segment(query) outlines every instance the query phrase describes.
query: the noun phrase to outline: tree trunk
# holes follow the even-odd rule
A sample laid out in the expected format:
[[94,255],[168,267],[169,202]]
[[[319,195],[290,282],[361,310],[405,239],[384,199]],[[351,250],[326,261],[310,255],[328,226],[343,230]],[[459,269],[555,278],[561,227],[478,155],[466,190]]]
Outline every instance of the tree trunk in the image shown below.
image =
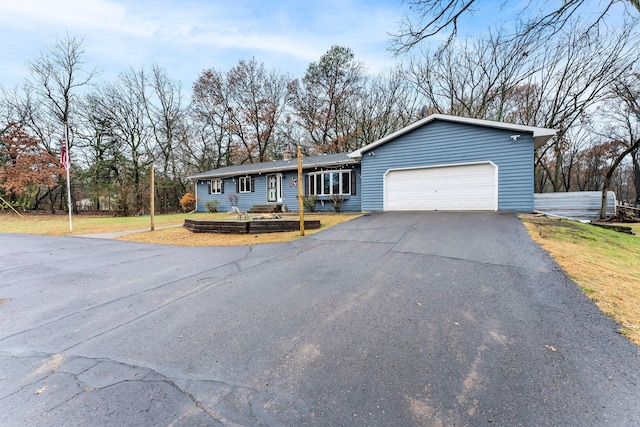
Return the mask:
[[637,149],[632,152],[632,158],[634,178],[635,194],[635,198],[634,207],[640,207],[640,161],[639,157],[640,153],[638,149]]
[[618,166],[624,158],[630,153],[637,149],[640,145],[640,139],[638,139],[619,155],[615,160],[607,172],[603,183],[602,190],[602,199],[600,212],[599,219],[606,219],[607,197],[607,192],[609,188],[612,176]]

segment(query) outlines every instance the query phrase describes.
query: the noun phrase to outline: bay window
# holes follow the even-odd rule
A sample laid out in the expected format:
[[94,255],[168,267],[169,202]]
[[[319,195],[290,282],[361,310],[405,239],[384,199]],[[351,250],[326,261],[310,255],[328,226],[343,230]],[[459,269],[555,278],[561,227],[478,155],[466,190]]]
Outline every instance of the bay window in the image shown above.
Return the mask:
[[312,195],[324,196],[335,195],[348,195],[352,194],[351,171],[336,170],[338,171],[327,171],[313,172],[308,174],[307,187],[307,194]]

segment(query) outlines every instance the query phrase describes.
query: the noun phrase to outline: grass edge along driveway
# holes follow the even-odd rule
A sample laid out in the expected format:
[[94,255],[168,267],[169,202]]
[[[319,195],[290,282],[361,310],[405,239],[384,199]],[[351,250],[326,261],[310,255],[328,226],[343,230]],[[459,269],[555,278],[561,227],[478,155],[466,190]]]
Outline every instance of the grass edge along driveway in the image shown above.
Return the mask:
[[[636,345],[640,345],[640,262],[640,236],[625,234],[573,221],[533,215],[519,215],[533,240],[549,253],[571,278],[579,285],[582,290],[600,309],[604,313],[620,325],[618,332],[624,335]],[[640,224],[634,224],[633,228],[635,233],[640,233]]]

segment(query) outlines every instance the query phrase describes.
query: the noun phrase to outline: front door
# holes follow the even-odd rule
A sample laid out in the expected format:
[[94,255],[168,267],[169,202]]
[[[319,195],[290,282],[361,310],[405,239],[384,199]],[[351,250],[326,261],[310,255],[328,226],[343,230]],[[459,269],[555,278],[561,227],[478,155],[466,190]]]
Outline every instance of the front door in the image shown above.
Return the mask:
[[277,203],[282,202],[282,173],[267,175],[267,202],[275,202]]

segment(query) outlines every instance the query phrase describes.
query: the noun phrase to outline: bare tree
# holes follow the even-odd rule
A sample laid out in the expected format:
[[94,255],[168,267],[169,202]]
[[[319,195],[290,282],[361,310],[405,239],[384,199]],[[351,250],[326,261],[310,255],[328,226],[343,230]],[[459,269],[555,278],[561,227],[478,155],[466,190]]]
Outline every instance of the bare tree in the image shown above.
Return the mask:
[[97,89],[96,91],[85,96],[83,102],[80,126],[81,131],[76,145],[81,151],[85,168],[76,174],[76,179],[81,181],[83,186],[87,190],[89,198],[97,210],[110,209],[112,200],[116,193],[116,184],[119,179],[120,174],[126,174],[127,169],[122,148],[123,144],[121,140],[117,138],[111,123],[110,116],[104,116],[103,102],[100,96],[101,90]]
[[[446,39],[445,45],[449,45],[457,36],[461,20],[480,8],[492,8],[501,9],[505,7],[506,1],[496,3],[479,0],[404,0],[410,11],[402,19],[399,30],[392,34],[391,50],[397,54],[407,53],[423,41],[444,35]],[[593,4],[588,0],[567,0],[560,2],[549,2],[538,0],[523,3],[522,10],[516,15],[513,32],[509,34],[510,38],[515,39],[526,36],[547,34],[551,35],[561,31],[570,21],[578,16],[586,20],[587,28],[595,28],[603,21],[609,12],[619,0],[609,0],[599,3],[595,14],[589,13]],[[640,11],[640,2],[636,0],[627,0],[627,3],[635,7],[636,11]],[[627,13],[633,14],[632,10]]]
[[493,120],[505,120],[509,114],[508,108],[515,90],[537,72],[540,66],[532,52],[536,49],[537,39],[523,39],[506,41],[503,34],[490,34],[473,40],[468,39],[457,45],[449,45],[435,53],[423,52],[422,57],[414,57],[409,64],[407,77],[414,85],[417,91],[423,95],[431,110],[442,113]]
[[185,115],[186,109],[183,103],[180,85],[169,78],[164,70],[157,65],[152,65],[151,74],[146,83],[150,87],[142,93],[149,125],[154,138],[154,157],[162,162],[156,180],[158,184],[156,188],[159,194],[161,211],[165,213],[179,208],[179,201],[184,192],[185,188],[181,178],[176,150],[180,144],[187,144]]
[[354,136],[348,139],[353,142],[346,148],[354,150],[379,139],[409,124],[417,119],[420,108],[420,99],[407,79],[404,71],[399,67],[384,74],[366,77],[363,82],[363,89],[354,100],[355,104],[346,109],[345,113],[349,115],[349,121],[355,124]]
[[218,70],[211,69],[203,72],[194,84],[190,116],[194,119],[191,128],[191,143],[189,148],[185,147],[198,170],[205,170],[217,168],[231,164],[230,153],[231,137],[227,125],[231,108],[229,104],[230,96],[227,92],[228,88],[224,82],[225,78],[224,73]]
[[562,184],[563,186],[562,191],[574,191],[580,189],[579,183],[581,168],[580,159],[586,145],[584,142],[595,139],[591,137],[591,129],[585,121],[581,121],[581,125],[572,127],[569,131],[565,132],[563,136],[563,140],[564,146],[562,152],[561,166]]
[[603,138],[595,133],[592,128],[588,128],[590,134],[582,148],[577,155],[573,165],[575,172],[574,177],[574,181],[579,191],[597,191],[601,190],[605,172],[612,159],[613,144],[608,144],[603,142]]
[[[637,61],[636,42],[631,26],[626,26],[616,31],[611,31],[606,34],[588,33],[577,31],[569,32],[557,40],[554,47],[546,49],[540,60],[544,65],[530,80],[529,85],[537,86],[528,106],[529,118],[536,120],[527,124],[557,129],[557,135],[536,152],[536,165],[539,172],[547,175],[554,191],[561,191],[563,184],[564,153],[567,147],[566,133],[573,127],[584,125],[593,109],[607,97],[611,86]],[[546,157],[552,159],[551,163],[545,161]]]
[[10,89],[5,88],[0,86],[0,138],[10,128],[15,124],[21,127],[27,126],[35,108],[33,92],[29,91],[28,86],[17,87]]
[[197,119],[212,131],[211,140],[216,146],[214,150],[219,156],[216,163],[223,164],[239,163],[269,160],[268,155],[287,104],[289,76],[276,71],[266,71],[263,64],[259,64],[253,59],[249,61],[240,60],[238,65],[226,72],[215,70],[207,70],[200,77],[194,86],[193,104]]
[[104,83],[98,86],[95,92],[89,95],[88,102],[94,110],[97,117],[101,118],[108,129],[108,133],[120,151],[117,156],[122,160],[119,164],[120,169],[117,175],[116,185],[119,198],[117,207],[119,214],[128,215],[138,210],[147,204],[148,199],[144,197],[145,186],[143,180],[147,170],[153,160],[153,133],[149,122],[145,103],[147,86],[147,78],[144,70],[137,71],[133,69],[121,74],[116,83]]
[[347,120],[349,116],[346,111],[360,95],[364,74],[364,66],[356,60],[351,49],[339,46],[332,46],[317,62],[311,63],[301,81],[295,80],[290,86],[292,105],[296,113],[298,123],[304,130],[310,147],[321,153],[333,153],[348,150],[352,144],[350,140],[355,130],[355,124]]
[[[85,71],[84,66],[82,41],[67,34],[64,38],[55,40],[57,42],[43,53],[27,64],[32,78],[28,81],[30,87],[44,102],[44,106],[49,114],[56,119],[61,128],[58,135],[62,136],[62,127],[68,125],[72,129],[71,117],[78,105],[78,90],[82,87],[87,85],[96,74],[96,70]],[[73,141],[68,141],[70,149]]]
[[609,126],[608,128],[610,137],[618,148],[616,155],[613,160],[604,177],[602,188],[602,203],[599,217],[602,219],[606,218],[607,198],[607,192],[610,188],[613,175],[617,168],[626,156],[634,152],[637,152],[640,147],[640,135],[639,131],[640,121],[640,74],[634,74],[620,79],[616,84],[613,91],[614,97],[610,106],[611,110],[610,117],[617,125]]
[[[228,72],[226,81],[229,89],[231,109],[230,120],[230,131],[241,144],[241,149],[236,153],[246,157],[249,162],[257,161],[261,162],[269,160],[267,156],[270,147],[274,142],[276,129],[285,110],[288,94],[289,77],[276,71],[267,72],[262,64],[258,64],[255,59],[248,61],[239,61],[238,65]],[[241,161],[245,160],[240,157]]]
[[[73,115],[77,110],[79,104],[78,99],[80,89],[88,84],[97,72],[93,70],[85,71],[84,66],[82,40],[72,37],[67,34],[63,39],[57,38],[56,42],[33,60],[27,64],[30,72],[30,77],[27,81],[28,88],[38,99],[37,104],[38,108],[31,109],[30,126],[51,154],[56,150],[57,143],[64,137],[65,129],[68,129],[67,144],[70,155],[73,144],[73,136],[75,127],[73,121]],[[60,200],[62,205],[63,196]]]

